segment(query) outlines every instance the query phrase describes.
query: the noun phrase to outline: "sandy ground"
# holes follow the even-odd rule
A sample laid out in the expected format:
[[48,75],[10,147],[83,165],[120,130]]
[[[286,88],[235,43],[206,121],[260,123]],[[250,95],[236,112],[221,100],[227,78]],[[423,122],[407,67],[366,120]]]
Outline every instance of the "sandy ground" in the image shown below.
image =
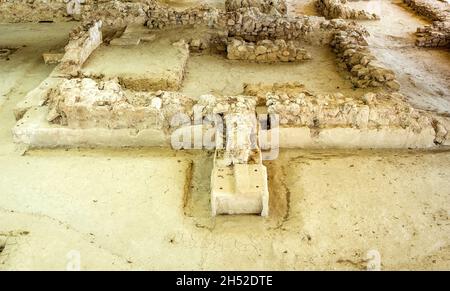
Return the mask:
[[182,91],[189,95],[196,96],[210,92],[218,94],[231,95],[242,93],[244,83],[256,83],[289,82],[298,81],[305,85],[309,90],[321,93],[330,93],[339,91],[348,96],[361,96],[368,90],[357,89],[356,91],[349,80],[345,79],[336,66],[335,58],[331,50],[327,47],[317,47],[313,48],[304,46],[311,54],[313,59],[299,64],[290,63],[288,64],[267,64],[245,63],[237,61],[228,61],[225,56],[215,55],[203,55],[191,56],[188,61],[185,80],[183,83]]
[[[0,178],[0,270],[37,269],[64,270],[72,265],[74,258],[80,258],[81,269],[147,270],[198,269],[265,269],[274,270],[319,269],[367,269],[367,253],[380,255],[382,269],[450,269],[450,151],[324,151],[282,150],[278,159],[267,163],[270,175],[270,217],[246,216],[231,216],[211,217],[209,203],[209,181],[212,164],[212,153],[155,149],[119,149],[25,150],[13,144],[10,131],[14,123],[12,108],[25,94],[47,76],[52,68],[43,64],[40,53],[64,44],[70,24],[0,25],[0,45],[28,46],[12,54],[9,61],[0,60],[0,90],[4,95],[0,110],[0,163],[2,167]],[[244,65],[228,63],[219,56],[194,56],[190,59],[183,91],[194,95],[219,90],[232,94],[238,92],[247,75],[249,80],[273,80],[283,73],[292,72],[315,90],[327,91],[339,86],[350,91],[348,82],[336,74],[329,52],[318,50],[315,63],[296,66],[275,66],[272,72],[264,65]],[[313,73],[321,70],[328,79],[318,80]],[[387,49],[388,53],[396,51],[394,47]],[[429,79],[434,74],[424,71]]]
[[[186,72],[181,91],[189,96],[195,98],[203,94],[211,93],[222,95],[234,95],[242,93],[244,83],[258,83],[287,82],[298,81],[304,84],[309,90],[321,93],[331,93],[339,91],[348,96],[361,96],[370,90],[354,89],[350,81],[344,77],[346,73],[337,69],[335,56],[329,47],[314,47],[305,45],[305,49],[311,54],[312,60],[300,63],[274,64],[261,64],[228,60],[224,54],[191,54],[187,63]],[[130,78],[154,77],[166,72],[178,72],[183,62],[177,49],[171,44],[180,40],[181,36],[187,41],[193,38],[199,38],[209,30],[203,28],[195,27],[169,29],[163,32],[157,31],[153,33],[156,37],[154,41],[136,46],[125,47],[119,46],[103,45],[95,51],[83,66],[83,72],[89,75],[103,75],[109,78],[119,76]]]
[[[0,157],[4,172],[0,180],[2,195],[0,213],[0,235],[7,239],[0,263],[0,269],[65,269],[73,252],[80,254],[82,269],[275,269],[279,270],[302,269],[366,269],[366,253],[375,251],[381,255],[382,269],[450,269],[450,240],[449,207],[450,203],[449,152],[408,152],[282,151],[280,158],[268,165],[271,175],[271,216],[266,219],[255,216],[226,216],[211,218],[209,212],[209,171],[213,161],[208,153],[178,152],[159,150],[54,150],[30,151],[23,157]],[[185,186],[191,174],[189,170],[192,161],[194,166],[190,194],[184,209]]]
[[143,42],[138,45],[124,46],[118,46],[102,44],[99,48],[94,51],[87,61],[83,65],[82,72],[89,76],[103,76],[107,78],[113,78],[117,77],[131,79],[147,79],[158,80],[161,75],[167,74],[182,75],[185,59],[180,51],[180,49],[172,44],[180,40],[179,33],[176,38],[163,35],[161,30],[150,34],[156,38],[150,42]]

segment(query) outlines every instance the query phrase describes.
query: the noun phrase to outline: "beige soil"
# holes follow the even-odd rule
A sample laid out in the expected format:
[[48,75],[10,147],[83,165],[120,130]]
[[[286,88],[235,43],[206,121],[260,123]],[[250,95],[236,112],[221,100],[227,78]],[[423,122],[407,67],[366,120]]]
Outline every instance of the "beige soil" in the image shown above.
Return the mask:
[[[291,270],[296,269],[366,269],[366,253],[373,250],[379,252],[383,269],[450,269],[450,151],[325,151],[282,150],[277,160],[266,163],[270,174],[271,214],[267,219],[256,216],[232,216],[210,217],[209,182],[213,155],[207,152],[179,151],[156,149],[119,149],[25,150],[13,144],[10,129],[15,123],[11,108],[49,74],[53,67],[42,64],[42,52],[63,46],[71,24],[30,24],[0,25],[0,45],[19,47],[27,45],[10,56],[10,60],[0,60],[0,151],[1,170],[0,183],[0,269],[66,269],[72,251],[80,252],[82,269],[228,269],[232,270],[249,269]],[[226,94],[238,94],[243,82],[299,80],[317,92],[332,92],[337,89],[348,94],[359,94],[364,91],[353,91],[348,81],[338,74],[331,51],[323,49],[312,50],[314,60],[309,63],[273,66],[227,62],[223,56],[194,55],[189,59],[182,91],[194,95],[217,91]],[[388,64],[396,70],[410,69],[413,82],[433,83],[436,87],[417,86],[413,91],[400,74],[400,80],[406,91],[416,93],[411,100],[419,105],[430,104],[438,108],[447,108],[448,95],[448,52],[436,50],[429,54],[411,46],[381,45],[392,38],[381,32],[370,40],[374,51],[386,61],[396,54],[403,58]],[[411,31],[417,22],[392,35],[412,40]],[[398,13],[408,19],[415,19],[413,15],[400,9]],[[404,60],[419,55],[420,61],[410,61],[411,67]],[[429,88],[442,88],[443,96]],[[434,69],[422,70],[426,64]],[[414,72],[420,73],[423,81]]]

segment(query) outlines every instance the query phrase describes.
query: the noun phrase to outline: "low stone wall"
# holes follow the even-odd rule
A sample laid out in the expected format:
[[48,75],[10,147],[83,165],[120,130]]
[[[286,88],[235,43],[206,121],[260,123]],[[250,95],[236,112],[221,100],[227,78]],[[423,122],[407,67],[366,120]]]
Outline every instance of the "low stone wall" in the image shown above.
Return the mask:
[[379,16],[375,14],[367,12],[363,10],[356,10],[346,6],[346,0],[316,0],[315,4],[316,8],[322,15],[328,19],[340,18],[345,19],[373,20],[379,19]]
[[64,19],[66,11],[66,5],[63,0],[0,0],[0,23],[4,22],[7,23],[31,22],[48,21],[60,21]]
[[254,7],[258,8],[261,12],[266,13],[272,13],[276,11],[281,14],[287,14],[287,6],[285,0],[225,0],[225,7],[228,12],[239,10],[241,8],[247,8]]
[[[292,141],[288,141],[289,136],[284,136],[289,132],[302,135],[305,139],[297,144],[311,145],[334,144],[328,138],[333,136],[337,138],[336,145],[346,143],[344,138],[351,138],[347,142],[348,146],[367,143],[377,147],[377,143],[388,145],[415,144],[420,147],[427,147],[450,142],[450,119],[446,119],[427,112],[415,109],[406,102],[406,97],[398,93],[367,93],[358,98],[349,97],[339,93],[333,94],[316,94],[309,91],[300,83],[266,85],[262,84],[247,84],[244,91],[245,94],[256,96],[259,100],[265,99],[269,114],[278,114],[280,123],[280,143],[295,145],[295,137],[291,136]],[[406,134],[403,136],[396,137],[400,133]],[[392,138],[391,142],[385,138]],[[300,130],[290,130],[296,128]]]
[[102,21],[96,21],[86,25],[82,25],[73,30],[70,35],[70,39],[69,43],[65,47],[65,53],[61,61],[60,65],[60,69],[70,74],[76,74],[77,72],[95,49],[102,43],[102,33],[101,29],[102,25]]
[[450,4],[444,1],[430,0],[403,0],[403,2],[409,6],[420,15],[421,15],[433,21],[433,24],[418,28],[416,34],[417,36],[416,45],[422,47],[450,47]]
[[[170,139],[183,137],[183,148],[192,148],[192,137],[191,132],[198,131],[202,138],[213,138],[212,147],[224,140],[219,131],[213,128],[214,135],[202,135],[212,127],[210,123],[193,125],[191,121],[213,114],[224,117],[227,129],[236,131],[227,134],[239,134],[240,123],[245,126],[246,146],[255,143],[258,137],[261,148],[270,149],[270,143],[263,136],[277,137],[279,132],[280,147],[333,147],[394,148],[428,148],[441,144],[450,145],[450,119],[434,115],[433,113],[414,109],[405,101],[405,97],[397,93],[367,93],[359,98],[349,97],[339,94],[317,94],[309,92],[300,84],[246,85],[243,95],[233,96],[223,96],[203,95],[195,101],[177,92],[160,91],[155,93],[124,91],[116,81],[105,81],[97,82],[91,79],[74,79],[64,79],[49,92],[45,101],[28,110],[12,129],[15,141],[34,146],[84,146],[89,145],[116,146],[170,146]],[[255,123],[256,107],[264,104],[269,114],[278,114],[280,124],[271,123],[270,129],[259,129],[249,123]],[[224,159],[238,163],[248,161],[254,157],[254,152],[248,150],[254,148],[247,146],[243,148],[230,145],[230,155]],[[184,115],[176,125],[171,122],[178,113]],[[237,126],[227,126],[235,122]],[[201,113],[196,118],[196,112]]]
[[345,69],[351,72],[351,80],[354,86],[359,88],[374,87],[385,87],[394,90],[398,90],[400,86],[396,79],[393,71],[385,68],[382,65],[378,64],[374,56],[372,55],[364,38],[364,34],[358,31],[341,31],[335,34],[334,38],[331,44],[337,56],[341,66]]
[[66,79],[57,87],[49,93],[47,103],[49,107],[49,112],[47,116],[47,121],[72,128],[144,129],[168,129],[173,116],[179,113],[191,114],[192,106],[192,101],[188,98],[179,93],[162,91],[157,93],[148,93],[144,92],[134,93],[129,92],[125,93],[116,80],[96,82],[92,79],[85,78],[83,79]]
[[299,42],[279,40],[272,41],[268,40],[259,41],[255,43],[247,42],[233,38],[228,42],[227,53],[228,59],[235,60],[244,60],[264,63],[283,62],[297,62],[311,59],[311,57],[305,49],[301,48]]
[[[86,0],[81,6],[80,17],[82,21],[90,21],[93,19],[98,19],[103,21],[105,25],[112,26],[123,26],[129,23],[139,23],[144,24],[147,20],[147,11],[151,9],[155,9],[160,6],[156,0],[128,1],[123,1],[115,0],[111,1],[105,0]],[[72,18],[67,15],[67,10],[65,0],[0,0],[0,22],[28,22],[51,21],[59,22],[64,21],[70,21]]]
[[444,21],[449,19],[450,5],[443,1],[431,0],[402,0],[406,4],[419,14],[433,21]]
[[146,25],[150,28],[156,28],[160,29],[170,27],[181,25],[206,25],[210,27],[220,27],[225,25],[225,12],[213,7],[206,5],[200,5],[202,6],[185,9],[181,11],[165,6],[156,6],[153,8],[148,10],[147,15],[148,19]]
[[426,116],[415,110],[404,101],[404,97],[397,93],[390,94],[384,93],[367,93],[359,99],[346,97],[342,94],[338,93],[334,94],[321,94],[315,95],[305,90],[296,94],[277,94],[277,92],[271,92],[266,95],[269,113],[274,113],[279,114],[281,126],[304,126],[315,128],[349,127],[362,129],[367,128],[394,127],[409,128],[414,132],[418,133],[423,129],[432,127],[431,120]]
[[418,38],[417,37],[416,44],[417,46],[426,47],[450,47],[450,21],[436,21],[431,25],[423,27],[419,27],[416,34]]
[[297,17],[280,16],[262,13],[258,8],[249,8],[239,10],[228,14],[227,27],[229,36],[242,38],[244,41],[254,42],[267,39],[272,40],[278,39],[291,40],[299,40],[308,43],[318,45],[326,45],[330,43],[335,32],[341,30],[345,30],[349,27],[354,25],[341,20],[327,20],[322,17],[309,16]]

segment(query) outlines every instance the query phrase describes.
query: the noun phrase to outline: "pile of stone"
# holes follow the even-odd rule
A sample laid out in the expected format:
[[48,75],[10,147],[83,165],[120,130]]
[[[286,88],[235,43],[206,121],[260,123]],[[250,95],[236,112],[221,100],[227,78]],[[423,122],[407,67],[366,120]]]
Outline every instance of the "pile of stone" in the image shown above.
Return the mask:
[[370,20],[375,20],[379,19],[379,16],[373,13],[370,13],[363,10],[356,10],[346,6],[346,0],[316,0],[315,5],[318,11],[324,16],[328,19],[333,19],[338,18],[347,19]]
[[187,114],[184,116],[191,116],[192,108],[192,100],[177,92],[160,91],[155,93],[124,91],[116,80],[102,81],[98,82],[88,78],[76,78],[65,80],[49,92],[47,102],[49,109],[47,121],[72,128],[96,128],[119,129],[128,128],[133,129],[145,129],[150,128],[163,129],[168,128],[173,117],[177,114]]
[[258,8],[261,12],[266,13],[279,13],[284,15],[287,14],[287,6],[285,0],[225,0],[225,5],[226,11],[230,12],[238,10],[242,8],[247,8],[254,7]]
[[450,5],[444,1],[428,0],[402,0],[406,4],[419,14],[433,21],[444,21],[449,19],[450,9]]
[[334,38],[331,44],[338,58],[341,67],[351,72],[351,80],[353,85],[358,88],[375,87],[384,87],[393,90],[399,90],[400,86],[396,79],[393,71],[385,68],[382,65],[378,64],[375,58],[371,53],[365,40],[363,31],[349,30],[347,31],[341,31],[335,34]]
[[418,27],[416,35],[419,37],[416,41],[416,46],[427,47],[450,47],[450,21],[436,21],[431,25],[426,26],[422,27]]
[[300,47],[300,43],[297,41],[287,41],[280,39],[274,41],[266,40],[259,41],[255,43],[251,42],[247,42],[233,38],[228,42],[227,53],[228,59],[235,60],[243,60],[263,63],[284,62],[297,62],[311,59],[310,54],[304,49]]

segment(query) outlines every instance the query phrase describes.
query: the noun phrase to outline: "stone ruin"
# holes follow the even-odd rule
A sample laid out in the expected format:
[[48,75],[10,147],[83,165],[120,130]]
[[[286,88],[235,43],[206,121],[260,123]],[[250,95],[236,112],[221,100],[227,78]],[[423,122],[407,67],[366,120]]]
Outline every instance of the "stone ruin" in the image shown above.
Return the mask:
[[356,10],[351,8],[346,5],[347,0],[316,0],[315,3],[317,10],[321,12],[322,15],[329,19],[333,19],[337,18],[346,19],[371,20],[375,20],[379,19],[379,16],[373,13],[370,13],[363,10]]
[[268,40],[259,41],[255,43],[242,41],[232,38],[227,47],[227,57],[231,60],[246,60],[264,63],[283,62],[294,62],[312,59],[310,55],[306,50],[302,48],[299,42],[279,40],[272,41]]
[[[88,1],[82,7],[87,13],[82,15],[81,23],[71,34],[63,56],[50,76],[28,94],[15,108],[17,123],[12,130],[15,141],[32,147],[127,146],[150,146],[183,149],[197,148],[200,137],[200,148],[206,148],[204,142],[208,139],[208,150],[215,150],[213,170],[211,176],[211,205],[213,214],[253,214],[268,215],[268,200],[267,170],[262,162],[273,149],[284,148],[432,148],[450,144],[450,119],[426,111],[414,109],[398,91],[400,86],[393,71],[380,65],[370,51],[366,40],[367,32],[355,23],[337,19],[328,20],[322,17],[306,16],[287,16],[285,1],[225,1],[225,11],[206,5],[178,11],[151,0],[130,2],[110,1]],[[227,58],[234,61],[257,62],[301,62],[311,60],[311,55],[303,48],[304,44],[329,46],[335,54],[338,66],[348,74],[355,88],[366,88],[374,90],[357,97],[340,94],[322,94],[311,92],[300,82],[265,84],[246,84],[238,96],[224,96],[207,92],[200,96],[186,96],[178,91],[183,80],[186,62],[190,55],[214,46],[224,51]],[[131,79],[121,76],[110,78],[84,72],[82,67],[93,51],[104,45],[104,31],[126,24],[120,37],[114,35],[108,45],[136,46],[142,39],[152,43],[154,35],[132,29],[137,25],[143,30],[157,31],[177,27],[200,25],[208,28],[208,35],[200,39],[184,39],[181,35],[175,44],[180,64],[175,73]],[[317,1],[327,17],[344,17],[334,7],[344,1]],[[10,9],[10,1],[1,1],[2,12]],[[39,3],[45,6],[48,2],[34,1],[31,5],[19,4],[25,9]],[[56,5],[52,13],[53,20],[61,16]],[[7,16],[14,21],[22,17],[20,13]],[[267,116],[276,116],[279,123],[269,121]],[[359,15],[349,11],[349,18]]]
[[416,35],[417,35],[416,45],[422,47],[450,47],[450,3],[443,1],[421,0],[403,0],[404,3],[410,7],[418,14],[432,21],[433,21],[433,24],[422,27],[418,27]]

